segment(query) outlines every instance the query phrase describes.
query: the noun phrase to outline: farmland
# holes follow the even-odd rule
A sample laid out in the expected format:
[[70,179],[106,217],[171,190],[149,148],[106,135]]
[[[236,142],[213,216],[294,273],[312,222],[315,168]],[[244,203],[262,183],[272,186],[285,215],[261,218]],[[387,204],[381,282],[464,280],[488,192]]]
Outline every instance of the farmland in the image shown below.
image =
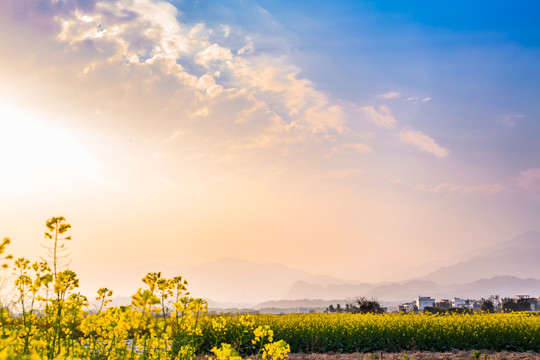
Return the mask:
[[434,315],[366,314],[320,314],[294,314],[281,316],[273,315],[260,315],[256,317],[258,323],[268,324],[274,331],[275,337],[284,340],[290,345],[293,352],[316,353],[333,352],[346,353],[355,352],[416,350],[429,351],[447,351],[453,349],[469,350],[474,349],[485,349],[499,351],[510,350],[515,351],[540,350],[540,317],[525,313],[458,315],[438,316]]
[[[53,258],[52,269],[46,261],[32,262],[24,258],[18,258],[11,264],[11,256],[2,255],[5,269],[11,267],[13,272],[13,299],[0,308],[0,359],[60,360],[65,359],[170,359],[189,360],[203,356],[210,356],[220,359],[238,359],[245,357],[279,360],[289,357],[299,360],[320,360],[330,353],[334,359],[364,358],[368,353],[370,359],[395,357],[420,359],[426,353],[448,353],[444,359],[454,359],[472,354],[473,358],[494,358],[493,353],[520,352],[515,359],[540,356],[540,315],[531,312],[509,313],[439,314],[382,314],[324,313],[279,315],[261,314],[209,314],[207,301],[189,296],[186,280],[181,277],[165,278],[158,272],[149,273],[142,279],[143,285],[132,297],[131,305],[125,306],[109,306],[114,291],[106,288],[99,289],[92,305],[88,297],[78,292],[79,280],[75,272],[61,269],[57,257]],[[63,225],[63,218],[54,218],[47,223],[58,234],[67,231],[69,225]],[[6,238],[0,245],[0,254],[4,253],[11,240]]]
[[[292,359],[319,359],[314,355],[307,356],[302,354],[357,354],[358,358],[370,353],[373,359],[406,351],[402,357],[419,352],[444,352],[474,350],[473,354],[492,352],[528,352],[535,357],[540,349],[540,316],[530,313],[428,315],[327,313],[275,315],[208,314],[206,301],[188,297],[186,283],[180,276],[170,279],[162,278],[160,273],[150,273],[142,279],[145,286],[137,291],[130,306],[107,307],[113,291],[101,288],[97,297],[99,308],[89,312],[89,301],[84,295],[74,292],[78,286],[77,274],[67,270],[52,274],[46,263],[31,263],[26,259],[17,259],[14,264],[20,275],[14,280],[18,293],[18,306],[22,313],[16,316],[5,307],[0,313],[1,328],[0,353],[5,359],[61,359],[192,359],[199,356],[214,355],[219,359],[247,357],[282,359],[293,353]],[[333,355],[338,359],[346,355]]]
[[[230,358],[237,355],[245,356],[274,356],[276,360],[291,352],[291,359],[302,360],[338,359],[386,358],[390,359],[407,355],[414,359],[437,358],[434,353],[444,354],[441,359],[458,359],[480,354],[493,359],[507,351],[506,359],[534,358],[540,348],[540,317],[525,313],[460,315],[428,315],[318,314],[264,315],[207,315],[203,300],[184,298],[175,304],[175,310],[164,317],[155,316],[164,310],[157,305],[141,304],[121,308],[112,307],[97,313],[87,313],[81,308],[82,303],[74,296],[67,299],[60,311],[63,315],[57,319],[59,303],[46,307],[44,316],[25,315],[15,318],[3,316],[1,351],[15,359],[27,354],[33,354],[33,359],[62,359],[62,354],[82,359],[155,359],[191,359],[197,356],[215,354],[223,358]],[[507,352],[523,352],[518,355]]]

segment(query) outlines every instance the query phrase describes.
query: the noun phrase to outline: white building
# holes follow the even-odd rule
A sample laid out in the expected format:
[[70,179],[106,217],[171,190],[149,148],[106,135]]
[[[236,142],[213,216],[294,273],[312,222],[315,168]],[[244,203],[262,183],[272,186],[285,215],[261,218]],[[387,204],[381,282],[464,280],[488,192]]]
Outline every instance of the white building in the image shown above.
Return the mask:
[[466,307],[467,301],[459,298],[454,297],[452,301],[452,307],[455,308],[461,308]]
[[516,302],[520,300],[528,302],[530,305],[531,311],[536,311],[540,310],[540,307],[538,301],[540,298],[536,298],[532,297],[532,298],[528,295],[516,295],[515,298]]
[[500,309],[502,306],[502,300],[499,295],[492,295],[487,299],[491,301],[495,307]]
[[431,307],[433,307],[435,302],[435,299],[430,297],[425,297],[419,296],[418,299],[415,300],[415,304],[418,309],[418,311],[422,312],[426,306]]

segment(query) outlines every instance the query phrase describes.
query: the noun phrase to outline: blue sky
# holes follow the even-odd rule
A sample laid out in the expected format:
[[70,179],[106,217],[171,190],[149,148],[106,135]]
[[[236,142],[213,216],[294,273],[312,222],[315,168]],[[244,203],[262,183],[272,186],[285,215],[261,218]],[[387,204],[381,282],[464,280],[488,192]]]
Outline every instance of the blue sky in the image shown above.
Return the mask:
[[[114,262],[123,265],[199,263],[230,256],[276,262],[338,276],[367,268],[379,269],[364,282],[389,277],[396,268],[456,254],[461,247],[481,247],[537,228],[540,209],[540,26],[535,22],[540,6],[536,1],[507,2],[349,1],[218,1],[98,0],[31,3],[9,0],[0,3],[0,38],[1,164],[0,199],[6,205],[0,214],[0,227],[20,252],[41,236],[45,218],[63,215],[76,230],[73,253],[81,273],[89,275],[96,263]],[[67,173],[52,171],[47,164],[51,156],[60,156],[70,165]],[[155,249],[145,248],[149,237],[160,238]],[[105,255],[89,246],[114,248]],[[93,226],[102,220],[105,232]],[[120,248],[126,256],[116,258]],[[103,265],[106,274],[113,265]]]
[[[261,50],[277,56],[286,56],[301,69],[301,75],[309,79],[335,99],[357,103],[369,103],[374,96],[391,90],[422,96],[429,96],[438,104],[427,109],[403,109],[401,115],[415,124],[421,123],[425,129],[462,144],[464,153],[477,167],[488,161],[502,162],[516,170],[537,161],[539,125],[537,99],[540,92],[539,48],[540,30],[536,19],[540,6],[535,1],[525,1],[509,6],[507,2],[475,2],[461,1],[440,3],[427,1],[337,2],[307,1],[286,2],[278,1],[243,1],[176,3],[185,13],[181,18],[195,22],[208,20],[235,24],[247,32],[254,33],[268,43]],[[478,148],[490,147],[490,155],[483,154]],[[504,176],[505,168],[493,174]],[[507,128],[511,123],[516,124],[510,132]],[[266,12],[258,12],[258,7],[264,8]]]

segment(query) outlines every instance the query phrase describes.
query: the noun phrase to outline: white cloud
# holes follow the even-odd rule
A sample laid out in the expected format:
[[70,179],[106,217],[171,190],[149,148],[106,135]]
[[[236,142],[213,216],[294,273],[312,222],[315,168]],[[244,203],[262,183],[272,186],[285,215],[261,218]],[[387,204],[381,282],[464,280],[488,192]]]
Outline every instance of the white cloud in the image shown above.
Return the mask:
[[400,141],[406,144],[411,144],[415,146],[421,150],[429,153],[437,157],[445,157],[449,154],[449,150],[438,145],[433,139],[426,135],[418,131],[405,131],[398,134],[397,135]]
[[344,131],[344,116],[340,106],[329,106],[324,104],[321,106],[314,106],[307,109],[304,113],[300,120],[307,124],[310,129],[315,132],[326,132],[331,129],[332,129],[340,133]]
[[222,32],[223,30],[223,35],[225,38],[229,37],[229,36],[231,32],[230,26],[224,25],[222,25],[221,28]]
[[374,106],[366,106],[361,108],[360,110],[366,119],[380,127],[390,129],[394,128],[396,124],[396,121],[393,116],[392,116],[388,107],[383,105],[378,107],[376,110]]
[[215,43],[204,50],[198,53],[195,57],[195,62],[202,65],[207,68],[212,61],[219,61],[223,62],[232,60],[233,56],[231,50],[220,46]]
[[[248,35],[238,49],[228,48],[226,39],[236,35],[229,26],[209,30],[204,24],[186,25],[178,21],[178,10],[168,2],[146,0],[128,1],[99,2],[91,10],[62,14],[55,17],[62,28],[56,39],[66,46],[66,63],[70,56],[81,61],[79,73],[87,79],[102,79],[102,89],[96,90],[95,94],[123,93],[125,97],[137,88],[141,90],[136,96],[143,98],[143,92],[151,93],[156,103],[164,104],[159,113],[169,113],[176,126],[170,132],[200,129],[201,137],[209,134],[202,129],[211,125],[215,131],[225,131],[219,139],[232,149],[238,148],[270,146],[312,141],[314,136],[324,137],[327,132],[343,133],[347,130],[342,108],[332,102],[307,79],[301,78],[299,69],[287,63],[286,59],[254,54],[254,43]],[[207,72],[203,74],[193,71],[195,66],[204,67]],[[89,49],[98,55],[86,57]],[[143,107],[142,102],[132,99],[138,106]],[[197,121],[196,126],[188,121]]]
[[432,100],[432,98],[430,97],[426,97],[422,98],[418,96],[413,96],[415,97],[409,97],[403,100],[405,102],[417,102],[419,101],[423,103],[426,103]]
[[254,46],[253,42],[250,37],[246,37],[248,38],[246,40],[248,41],[247,45],[246,45],[237,51],[237,54],[240,55],[248,55],[253,53],[255,49],[254,50]]
[[223,91],[223,87],[221,86],[216,84],[215,78],[213,76],[209,74],[205,74],[199,78],[196,84],[196,88],[199,89],[204,90],[209,96],[213,97],[219,94]]
[[399,92],[394,91],[390,91],[390,92],[383,94],[377,95],[378,98],[385,99],[395,99],[401,97],[401,93]]
[[470,186],[453,184],[454,183],[442,183],[430,188],[426,187],[424,184],[412,185],[403,181],[399,178],[396,178],[390,181],[395,184],[403,185],[416,191],[431,193],[437,193],[441,194],[446,193],[457,193],[463,195],[495,195],[502,192],[507,188],[502,184],[497,183],[489,184],[483,184]]

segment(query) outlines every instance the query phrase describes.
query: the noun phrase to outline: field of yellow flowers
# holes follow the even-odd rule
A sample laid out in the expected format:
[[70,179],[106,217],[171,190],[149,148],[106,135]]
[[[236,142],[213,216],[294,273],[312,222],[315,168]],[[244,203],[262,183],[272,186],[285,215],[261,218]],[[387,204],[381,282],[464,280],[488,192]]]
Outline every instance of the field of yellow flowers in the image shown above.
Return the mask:
[[[77,291],[80,282],[72,270],[61,270],[56,256],[51,262],[32,262],[24,258],[17,258],[11,266],[11,256],[2,255],[4,263],[1,267],[13,269],[15,296],[9,306],[0,306],[0,360],[25,359],[29,360],[108,359],[171,359],[188,360],[207,354],[218,360],[248,358],[280,360],[287,358],[289,353],[332,353],[419,351],[447,351],[451,349],[482,349],[494,351],[527,351],[540,352],[540,316],[530,313],[451,315],[352,314],[348,313],[272,315],[209,314],[205,300],[190,297],[187,291],[187,282],[181,277],[163,278],[160,273],[149,273],[141,281],[145,284],[132,297],[131,306],[108,307],[113,292],[106,288],[99,289],[95,300],[99,306],[93,311],[89,311],[89,299]],[[60,217],[47,221],[56,248],[58,237],[69,229]],[[0,254],[4,253],[10,241],[6,238],[0,245]]]
[[481,349],[500,351],[540,351],[540,317],[531,313],[514,313],[443,315],[367,314],[335,313],[329,314],[319,313],[317,314],[267,315],[257,315],[257,322],[269,325],[273,330],[276,338],[285,340],[290,346],[293,352],[315,353],[338,352],[338,353],[411,350],[434,351]]

